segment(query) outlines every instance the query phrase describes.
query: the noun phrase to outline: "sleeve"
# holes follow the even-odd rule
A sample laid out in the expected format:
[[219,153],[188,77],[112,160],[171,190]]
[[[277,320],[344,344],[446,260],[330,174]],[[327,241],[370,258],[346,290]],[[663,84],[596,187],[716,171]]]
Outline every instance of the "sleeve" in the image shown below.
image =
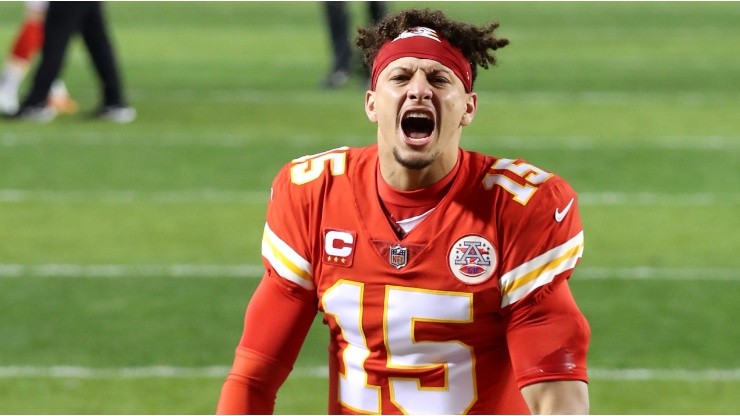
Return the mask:
[[277,391],[289,374],[317,312],[315,301],[310,293],[287,282],[283,282],[275,275],[273,270],[269,268],[251,299],[246,311],[243,335],[237,348],[232,368],[223,385],[217,408],[217,414],[269,414],[273,412]]
[[310,196],[294,192],[290,178],[289,164],[275,178],[268,205],[267,218],[262,241],[262,256],[266,271],[246,310],[243,334],[236,351],[233,366],[223,386],[217,409],[218,414],[268,414],[273,412],[276,395],[278,390],[290,372],[317,312],[316,293],[312,275],[310,235],[311,231]]
[[563,380],[578,380],[587,381],[586,358],[590,335],[588,323],[574,301],[567,281],[581,258],[584,245],[583,230],[578,207],[577,195],[566,181],[559,177],[554,176],[542,184],[527,204],[513,204],[506,217],[512,220],[505,227],[505,252],[501,276],[499,282],[502,295],[502,305],[507,321],[507,341],[519,388],[542,381]]
[[563,279],[538,290],[536,294],[520,304],[510,317],[507,329],[507,341],[514,370],[519,388],[539,382],[561,380],[578,380],[587,382],[586,358],[589,344],[590,332],[588,323],[574,301],[567,281]]
[[312,247],[318,228],[314,221],[319,204],[306,190],[307,186],[297,187],[292,183],[290,165],[286,165],[280,172],[273,181],[262,242],[262,252],[263,262],[267,268],[273,268],[278,276],[308,290],[315,290],[315,285],[313,280]]
[[539,288],[562,279],[567,279],[582,257],[584,245],[584,235],[578,207],[577,195],[565,180],[555,177],[545,182],[526,205],[510,202],[507,212],[498,216],[508,219],[503,226],[504,232],[501,274],[499,281],[502,298],[502,308],[508,308],[533,293]]

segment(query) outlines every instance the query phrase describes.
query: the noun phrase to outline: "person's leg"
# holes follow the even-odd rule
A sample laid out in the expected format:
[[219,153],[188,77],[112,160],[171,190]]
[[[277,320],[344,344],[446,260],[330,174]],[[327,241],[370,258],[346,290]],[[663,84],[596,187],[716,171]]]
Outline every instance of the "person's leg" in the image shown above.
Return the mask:
[[25,98],[21,107],[21,111],[26,107],[35,107],[45,105],[52,84],[60,73],[70,38],[75,31],[80,20],[79,7],[73,3],[61,2],[51,2],[49,6],[44,26],[44,37],[41,60],[34,76],[31,90]]
[[23,22],[12,45],[0,77],[0,112],[4,114],[14,114],[18,109],[18,92],[32,60],[43,44],[45,8],[39,7],[39,2],[27,2],[26,10]]
[[386,1],[368,1],[369,11],[369,18],[371,23],[374,24],[378,23],[381,20],[388,14],[388,9]]
[[82,36],[102,85],[103,99],[102,106],[124,106],[125,102],[122,91],[120,75],[112,44],[109,37],[101,2],[90,2],[82,23],[81,30]]
[[[376,24],[382,20],[388,13],[387,1],[368,1],[368,19],[370,24]],[[366,88],[369,88],[370,80],[370,70],[360,56],[359,65],[361,69],[362,77]]]
[[121,123],[127,123],[133,121],[137,115],[135,109],[128,107],[123,92],[120,72],[113,47],[109,36],[101,2],[90,2],[81,29],[83,38],[101,83],[102,89],[102,102],[96,116],[101,119]]
[[352,54],[351,46],[349,42],[349,16],[346,3],[343,1],[325,1],[324,3],[333,56],[332,69],[322,84],[326,88],[338,88],[345,84],[349,79]]

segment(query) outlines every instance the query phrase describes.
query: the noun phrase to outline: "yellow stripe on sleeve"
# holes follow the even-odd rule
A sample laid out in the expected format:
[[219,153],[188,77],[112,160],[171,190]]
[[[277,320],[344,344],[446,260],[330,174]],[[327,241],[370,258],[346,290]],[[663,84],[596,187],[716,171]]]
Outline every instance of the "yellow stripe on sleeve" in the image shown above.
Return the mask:
[[509,271],[500,278],[500,285],[502,292],[502,307],[513,304],[537,288],[549,283],[559,274],[575,267],[583,251],[583,233],[581,230],[575,237],[563,244]]
[[268,224],[265,225],[262,242],[262,255],[267,259],[270,264],[278,273],[282,277],[307,289],[311,290],[315,289],[311,271],[311,264],[301,256],[271,230]]

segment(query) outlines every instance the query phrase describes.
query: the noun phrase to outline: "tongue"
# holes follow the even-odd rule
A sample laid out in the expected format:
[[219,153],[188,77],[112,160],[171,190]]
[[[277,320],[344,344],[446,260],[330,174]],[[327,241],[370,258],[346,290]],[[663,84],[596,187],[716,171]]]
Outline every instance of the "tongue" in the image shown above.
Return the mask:
[[407,146],[410,146],[416,148],[421,148],[427,146],[431,142],[431,138],[428,134],[422,133],[413,133],[405,137],[405,142]]
[[426,132],[409,132],[408,137],[412,139],[422,139],[428,137],[428,133]]

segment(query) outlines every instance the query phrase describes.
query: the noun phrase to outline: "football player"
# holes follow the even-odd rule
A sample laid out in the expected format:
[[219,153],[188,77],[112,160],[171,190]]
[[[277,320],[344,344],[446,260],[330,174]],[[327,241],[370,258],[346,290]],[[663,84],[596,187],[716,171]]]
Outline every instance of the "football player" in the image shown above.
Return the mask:
[[559,176],[521,160],[484,155],[460,148],[462,132],[475,118],[479,99],[473,88],[478,68],[496,64],[493,52],[509,43],[495,34],[498,24],[476,26],[448,19],[441,11],[407,10],[389,16],[375,26],[360,30],[358,41],[372,70],[370,88],[365,94],[365,111],[369,120],[377,125],[377,143],[361,148],[343,147],[292,160],[274,178],[262,240],[262,255],[266,271],[247,308],[244,329],[230,374],[223,385],[217,413],[272,413],[277,391],[289,374],[317,311],[322,313],[330,334],[328,414],[452,414],[587,413],[589,409],[586,361],[590,330],[572,295],[567,282],[583,253],[583,231],[574,190]]
[[102,2],[97,1],[79,2],[55,2],[49,3],[45,13],[43,32],[44,32],[41,59],[35,71],[30,89],[21,102],[18,110],[11,118],[16,119],[41,122],[53,121],[58,112],[48,102],[47,97],[56,78],[62,69],[72,36],[79,33],[83,40],[99,81],[101,104],[93,116],[99,119],[119,123],[129,123],[136,119],[136,110],[126,104],[118,63],[108,31],[107,20]]
[[[26,12],[23,22],[13,43],[0,77],[0,114],[7,115],[12,115],[16,113],[19,107],[18,92],[32,60],[34,59],[43,44],[44,32],[44,21],[49,1],[25,1]],[[58,113],[73,114],[77,111],[77,104],[69,95],[65,83],[60,79],[56,79],[52,85],[46,103]]]

